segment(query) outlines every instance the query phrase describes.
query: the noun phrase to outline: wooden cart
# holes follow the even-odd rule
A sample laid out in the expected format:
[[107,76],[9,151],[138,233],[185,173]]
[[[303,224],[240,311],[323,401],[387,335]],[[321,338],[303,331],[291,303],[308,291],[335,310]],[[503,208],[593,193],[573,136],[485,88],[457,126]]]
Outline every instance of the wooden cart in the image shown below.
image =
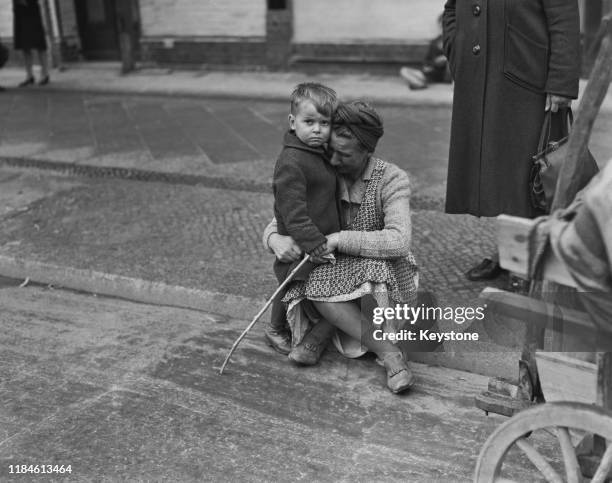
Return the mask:
[[[586,312],[563,307],[540,298],[486,288],[481,295],[489,312],[494,313],[499,320],[521,320],[527,324],[532,349],[541,344],[532,337],[544,327],[558,336],[551,342],[562,350],[563,338],[577,336],[583,339],[591,335],[592,350],[597,350],[590,361],[581,360],[561,352],[532,352],[531,356],[537,363],[534,368],[542,388],[546,403],[538,404],[515,397],[516,405],[508,405],[497,412],[513,416],[492,433],[481,450],[475,473],[475,482],[511,481],[504,477],[504,459],[511,457],[526,457],[541,474],[533,480],[581,482],[588,478],[595,482],[612,481],[612,351],[612,333],[603,332],[595,326]],[[576,194],[576,167],[581,154],[586,149],[593,124],[612,78],[612,23],[609,17],[604,20],[600,34],[601,47],[588,85],[584,93],[568,143],[568,152],[557,186],[553,209],[566,207]],[[502,267],[520,275],[527,276],[528,254],[527,236],[534,221],[501,215],[498,220],[498,243]],[[576,287],[573,280],[561,262],[549,253],[544,264],[543,277],[546,283],[554,283],[563,286]],[[542,434],[554,443],[555,457],[537,448],[538,434]]]

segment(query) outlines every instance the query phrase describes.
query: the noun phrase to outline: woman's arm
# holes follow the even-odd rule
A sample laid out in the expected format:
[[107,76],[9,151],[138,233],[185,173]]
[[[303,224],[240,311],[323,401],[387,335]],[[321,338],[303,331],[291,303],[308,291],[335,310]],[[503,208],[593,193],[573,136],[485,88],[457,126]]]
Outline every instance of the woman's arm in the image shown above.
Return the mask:
[[[410,186],[408,176],[404,171],[393,165],[388,165],[381,180],[380,195],[381,206],[384,216],[384,226],[382,230],[368,232],[362,231],[341,231],[337,237],[337,247],[339,252],[351,255],[375,258],[395,258],[407,256],[410,252],[411,236],[410,202]],[[328,247],[330,241],[328,236]]]
[[275,255],[279,261],[287,263],[297,260],[301,257],[301,250],[295,241],[289,236],[284,236],[277,233],[277,221],[274,217],[264,230],[262,238],[262,243],[267,250],[275,254]]
[[550,41],[550,51],[548,67],[548,75],[545,88],[547,94],[562,98],[573,99],[577,98],[580,69],[580,33],[578,4],[577,0],[542,0],[547,22]]

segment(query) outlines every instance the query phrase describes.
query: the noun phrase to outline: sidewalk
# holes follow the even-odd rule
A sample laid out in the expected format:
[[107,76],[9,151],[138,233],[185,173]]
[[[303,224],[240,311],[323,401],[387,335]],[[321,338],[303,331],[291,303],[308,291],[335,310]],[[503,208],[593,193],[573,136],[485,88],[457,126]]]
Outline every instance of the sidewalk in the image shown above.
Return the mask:
[[[283,72],[181,71],[159,68],[143,68],[126,75],[120,75],[120,64],[113,62],[68,63],[63,71],[53,70],[51,74],[51,82],[44,90],[138,94],[143,95],[198,96],[221,98],[241,98],[286,101],[294,86],[306,80],[318,81],[334,87],[343,99],[367,98],[378,104],[395,105],[449,105],[452,101],[452,86],[445,84],[436,84],[425,90],[411,91],[399,76],[382,76],[346,74],[324,74],[308,75],[296,72]],[[7,86],[16,85],[24,78],[23,69],[13,67],[0,70],[0,84]]]
[[[199,70],[195,71],[175,70],[164,68],[142,68],[126,75],[121,75],[119,62],[83,62],[65,64],[60,72],[55,68],[51,74],[51,82],[44,90],[137,94],[144,95],[197,96],[224,98],[242,98],[285,101],[295,85],[306,80],[318,81],[329,85],[336,89],[342,99],[368,98],[378,105],[426,105],[435,106],[452,104],[452,84],[434,84],[423,90],[411,91],[399,76],[342,74],[318,74],[308,75],[297,72],[256,72]],[[7,86],[16,85],[24,78],[22,68],[10,67],[0,70],[0,84]],[[612,91],[608,91],[601,108],[602,111],[612,111]],[[580,82],[580,96],[584,90],[587,82],[583,78]]]

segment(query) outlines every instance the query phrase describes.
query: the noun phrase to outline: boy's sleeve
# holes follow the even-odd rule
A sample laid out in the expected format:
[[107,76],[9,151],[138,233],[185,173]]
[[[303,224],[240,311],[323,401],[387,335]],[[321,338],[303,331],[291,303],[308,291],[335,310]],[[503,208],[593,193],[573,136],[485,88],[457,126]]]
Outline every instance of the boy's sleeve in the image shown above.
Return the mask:
[[319,230],[308,215],[307,204],[307,180],[301,169],[293,162],[285,162],[288,160],[281,160],[278,164],[274,176],[275,198],[276,205],[288,234],[292,237],[302,250],[309,253],[317,247],[326,242],[326,237]]
[[269,224],[266,227],[262,235],[262,242],[265,249],[270,253],[274,253],[269,244],[269,239],[272,234],[278,233],[278,226],[277,221],[275,217],[273,217]]

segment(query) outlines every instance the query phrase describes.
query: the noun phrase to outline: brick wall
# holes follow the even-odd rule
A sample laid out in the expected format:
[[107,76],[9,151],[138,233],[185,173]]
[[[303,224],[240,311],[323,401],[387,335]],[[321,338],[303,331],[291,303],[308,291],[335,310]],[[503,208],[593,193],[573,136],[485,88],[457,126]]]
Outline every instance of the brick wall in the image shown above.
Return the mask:
[[142,27],[142,33],[144,37],[179,37],[183,36],[204,37],[218,36],[241,37],[266,37],[266,0],[140,0]]
[[293,0],[294,16],[294,43],[320,44],[325,43],[353,43],[358,42],[381,43],[419,43],[435,37],[438,31],[437,17],[443,10],[444,1],[424,0]]
[[251,67],[262,66],[266,64],[266,46],[265,41],[229,41],[225,42],[219,41],[191,40],[187,39],[174,41],[170,43],[152,39],[141,39],[140,50],[141,61],[164,65],[178,65],[184,67],[211,67],[224,66]]

